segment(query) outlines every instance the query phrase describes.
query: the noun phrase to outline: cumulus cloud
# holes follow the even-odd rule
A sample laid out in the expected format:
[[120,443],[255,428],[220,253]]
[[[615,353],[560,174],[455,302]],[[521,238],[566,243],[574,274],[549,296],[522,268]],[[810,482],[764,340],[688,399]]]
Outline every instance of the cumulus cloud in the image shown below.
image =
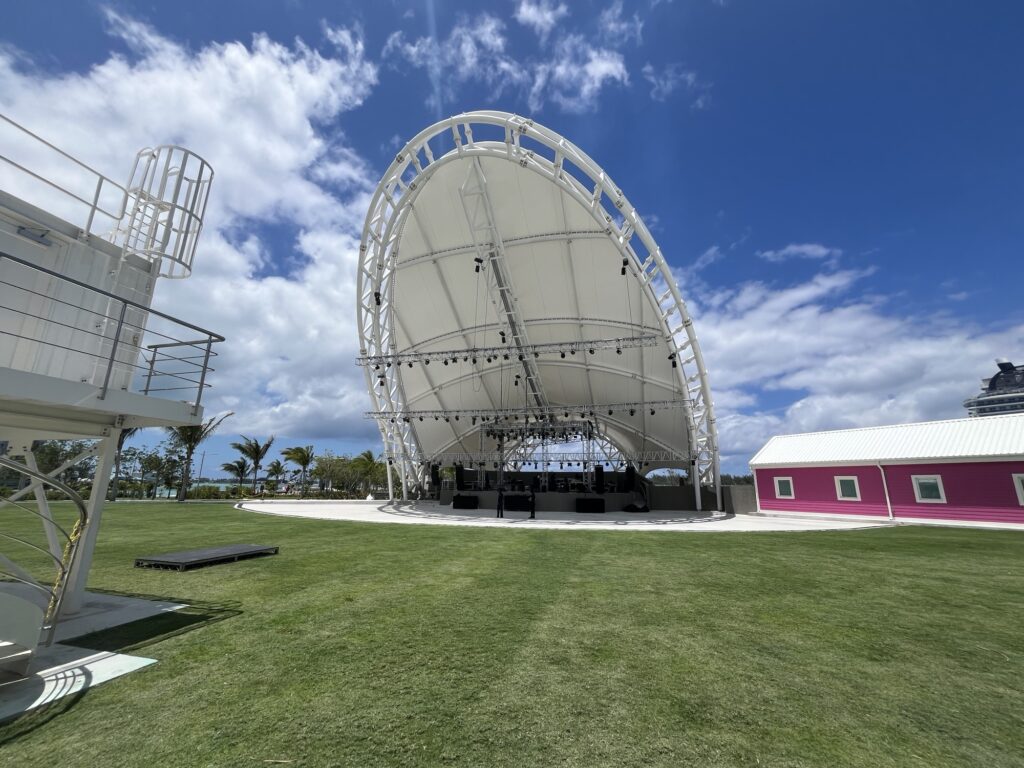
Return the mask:
[[519,23],[532,29],[538,36],[543,43],[560,20],[569,15],[568,7],[563,3],[554,4],[551,0],[540,0],[536,3],[529,0],[521,0],[515,12],[515,18]]
[[792,258],[821,259],[829,258],[834,259],[842,255],[842,249],[825,246],[819,243],[805,243],[795,244],[791,243],[780,249],[759,251],[757,255],[769,262],[782,262]]
[[[298,39],[286,46],[258,34],[249,42],[212,43],[192,51],[140,21],[107,10],[108,31],[128,44],[129,55],[113,54],[83,73],[46,73],[14,51],[0,50],[0,109],[81,159],[117,178],[128,170],[135,149],[160,143],[178,143],[196,151],[213,165],[216,175],[192,278],[182,281],[160,281],[154,307],[227,336],[205,404],[208,412],[235,409],[234,428],[244,432],[326,436],[371,436],[375,430],[360,417],[365,405],[365,385],[353,362],[357,352],[352,303],[360,227],[373,181],[366,164],[339,133],[327,134],[322,127],[363,103],[376,82],[376,66],[366,58],[359,29],[325,26],[320,49]],[[292,234],[291,249],[260,234],[268,225]],[[272,260],[279,276],[260,276]]]
[[864,282],[872,271],[843,270],[815,275],[812,279],[780,287],[760,282],[749,282],[700,297],[690,303],[711,377],[726,471],[743,471],[748,459],[774,434],[957,417],[965,416],[961,401],[972,393],[982,372],[989,370],[993,358],[1024,343],[1024,325],[984,331],[943,316],[919,316],[901,312],[883,299],[869,298]]

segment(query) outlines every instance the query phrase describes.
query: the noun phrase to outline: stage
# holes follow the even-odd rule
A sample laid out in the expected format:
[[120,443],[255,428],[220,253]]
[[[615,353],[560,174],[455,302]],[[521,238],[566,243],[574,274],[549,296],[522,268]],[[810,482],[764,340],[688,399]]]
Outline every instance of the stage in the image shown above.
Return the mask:
[[472,526],[527,530],[570,530],[708,532],[764,532],[844,530],[885,526],[880,521],[849,521],[731,515],[685,511],[655,511],[644,513],[609,512],[604,514],[581,514],[563,511],[537,512],[537,519],[529,519],[529,512],[508,511],[503,518],[497,518],[495,509],[457,510],[431,502],[339,501],[303,501],[299,500],[255,501],[239,503],[236,508],[267,514],[323,520],[378,523]]

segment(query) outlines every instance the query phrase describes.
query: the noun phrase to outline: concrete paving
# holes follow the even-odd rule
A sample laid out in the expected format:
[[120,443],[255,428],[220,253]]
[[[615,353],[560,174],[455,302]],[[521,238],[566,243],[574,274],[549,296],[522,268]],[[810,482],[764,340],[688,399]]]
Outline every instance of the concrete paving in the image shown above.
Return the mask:
[[311,501],[288,500],[284,501],[251,501],[238,504],[238,508],[265,514],[316,519],[379,523],[444,525],[554,530],[672,531],[679,532],[763,532],[845,530],[886,526],[886,522],[877,520],[853,521],[780,517],[728,516],[716,513],[657,511],[636,514],[621,512],[610,512],[603,514],[579,514],[571,512],[542,512],[532,521],[527,512],[506,512],[504,518],[497,518],[494,510],[457,510],[429,502]]

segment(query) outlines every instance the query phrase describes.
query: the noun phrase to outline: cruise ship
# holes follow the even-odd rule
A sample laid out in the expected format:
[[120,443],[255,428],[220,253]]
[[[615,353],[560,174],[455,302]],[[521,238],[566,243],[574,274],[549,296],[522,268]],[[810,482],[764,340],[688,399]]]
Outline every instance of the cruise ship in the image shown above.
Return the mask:
[[1015,366],[1012,362],[1004,359],[996,359],[998,370],[992,377],[982,380],[980,393],[964,401],[964,406],[971,417],[1001,414],[1024,411],[1024,365]]

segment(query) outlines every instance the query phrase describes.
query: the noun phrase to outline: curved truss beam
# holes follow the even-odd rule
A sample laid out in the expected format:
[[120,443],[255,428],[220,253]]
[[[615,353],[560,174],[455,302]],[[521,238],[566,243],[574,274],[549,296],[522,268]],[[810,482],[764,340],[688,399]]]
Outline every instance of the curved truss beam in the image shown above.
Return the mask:
[[[464,158],[499,157],[543,176],[588,210],[623,257],[623,269],[637,279],[652,305],[659,309],[659,320],[669,354],[677,356],[680,392],[687,392],[688,439],[694,471],[701,482],[694,482],[699,510],[699,485],[713,485],[721,502],[717,431],[707,372],[689,313],[657,244],[633,206],[600,166],[567,139],[531,120],[504,112],[478,111],[451,117],[431,126],[412,139],[394,159],[374,192],[363,228],[357,282],[357,324],[362,358],[397,353],[393,304],[399,242],[412,205],[434,172],[445,164]],[[375,387],[371,368],[364,370],[387,454],[400,456],[399,477],[404,498],[410,481],[424,481],[422,455],[416,434],[410,423],[389,418],[403,414],[405,399],[399,366],[386,371],[385,386]],[[474,125],[496,126],[504,130],[504,141],[474,141]],[[450,135],[456,148],[440,158],[435,158],[429,142],[440,135]],[[692,392],[686,380],[692,377],[700,385]]]

